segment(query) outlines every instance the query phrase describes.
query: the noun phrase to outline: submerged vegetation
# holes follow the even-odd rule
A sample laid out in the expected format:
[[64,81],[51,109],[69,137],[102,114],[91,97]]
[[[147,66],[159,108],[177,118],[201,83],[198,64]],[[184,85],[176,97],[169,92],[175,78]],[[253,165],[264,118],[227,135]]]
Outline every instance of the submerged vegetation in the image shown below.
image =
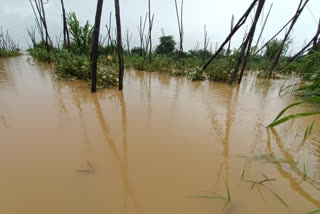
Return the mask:
[[7,30],[6,33],[4,33],[2,27],[0,27],[0,58],[3,57],[7,57],[18,56],[20,55],[20,51],[19,44],[15,42],[13,38],[12,38]]
[[[70,49],[64,49],[56,48],[52,46],[49,47],[50,52],[48,53],[46,46],[44,41],[34,45],[34,47],[28,50],[30,54],[35,60],[42,61],[50,61],[54,63],[54,68],[56,75],[60,78],[71,80],[84,80],[89,82],[91,78],[90,74],[91,62],[90,57],[91,47],[92,31],[93,29],[87,20],[84,26],[80,25],[75,13],[71,12],[72,13],[67,14],[67,21],[69,28],[69,32],[71,36],[71,42]],[[118,83],[117,73],[114,68],[110,65],[103,63],[99,63],[97,71],[97,87],[99,88],[112,87],[117,85]]]

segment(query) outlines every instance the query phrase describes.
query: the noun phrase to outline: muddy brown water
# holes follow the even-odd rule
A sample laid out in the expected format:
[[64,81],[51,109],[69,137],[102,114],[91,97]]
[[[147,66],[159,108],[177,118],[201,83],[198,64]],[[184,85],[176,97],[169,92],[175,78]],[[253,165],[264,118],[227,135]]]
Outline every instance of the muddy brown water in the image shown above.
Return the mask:
[[[76,81],[71,82],[55,80],[51,66],[44,64],[27,62],[27,56],[0,60],[0,213],[11,214],[83,214],[94,213],[166,214],[259,213],[304,213],[320,208],[320,137],[319,116],[294,120],[273,129],[266,129],[266,125],[272,121],[280,110],[297,99],[291,96],[278,96],[283,80],[260,80],[253,74],[248,75],[240,86],[230,87],[224,84],[201,82],[191,82],[183,78],[131,70],[125,73],[123,94],[114,89],[99,90],[97,94],[91,94],[87,83]],[[195,198],[191,196],[227,196],[226,182],[229,186],[231,202],[221,199]],[[302,139],[306,128],[312,121],[316,121],[312,135],[303,143]],[[251,189],[252,184],[247,180],[260,181],[266,177],[277,180],[265,182],[264,186],[257,184]],[[313,106],[306,105],[296,108],[299,112],[316,110]],[[240,156],[255,157],[268,157],[270,160],[258,160],[250,159]],[[287,209],[276,195],[288,205]],[[244,168],[246,173],[240,179]],[[288,84],[297,81],[293,78]],[[307,176],[303,178],[303,170]]]

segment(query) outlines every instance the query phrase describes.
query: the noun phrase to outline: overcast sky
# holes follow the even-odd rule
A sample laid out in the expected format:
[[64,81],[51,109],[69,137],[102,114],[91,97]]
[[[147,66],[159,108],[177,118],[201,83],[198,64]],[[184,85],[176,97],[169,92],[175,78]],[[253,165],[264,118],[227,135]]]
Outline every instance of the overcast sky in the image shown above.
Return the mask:
[[[208,34],[214,50],[217,42],[220,44],[226,37],[230,29],[230,21],[233,13],[235,16],[235,22],[239,19],[253,0],[184,0],[184,49],[186,50],[194,48],[198,42],[203,46],[203,31],[204,25],[206,23]],[[8,29],[15,40],[19,41],[22,47],[26,47],[26,40],[29,40],[26,28],[35,25],[33,13],[28,0],[0,0],[0,25],[4,29]],[[175,40],[178,41],[178,26],[176,17],[174,0],[151,0],[151,10],[155,15],[153,32],[152,34],[154,46],[158,44],[158,38],[162,35],[161,30],[163,29],[166,35],[174,35]],[[307,7],[296,24],[292,34],[294,41],[291,49],[292,53],[299,50],[303,45],[306,40],[310,40],[315,34],[320,14],[320,0],[310,0]],[[265,16],[271,4],[274,4],[266,27],[262,38],[265,42],[282,27],[294,14],[298,6],[299,0],[266,0],[264,14]],[[139,23],[139,16],[145,16],[147,10],[148,0],[120,0],[121,20],[122,24],[123,36],[127,28],[133,34],[131,46],[139,46],[139,37],[137,27]],[[66,12],[74,11],[82,25],[87,19],[93,25],[95,15],[96,5],[96,0],[64,0]],[[62,32],[62,20],[60,0],[49,0],[45,7],[49,31],[52,38],[55,41],[54,37]],[[105,25],[109,18],[110,11],[114,12],[114,0],[105,0],[103,7],[101,33],[105,35],[106,31]],[[243,28],[239,30],[232,41],[232,47],[238,48],[242,40],[245,31],[246,25],[250,25],[251,19],[250,17]],[[259,32],[261,28],[261,22],[259,22],[257,30]],[[278,37],[283,39],[283,33]],[[113,25],[115,25],[114,19],[113,15]],[[179,5],[182,0],[178,0]]]

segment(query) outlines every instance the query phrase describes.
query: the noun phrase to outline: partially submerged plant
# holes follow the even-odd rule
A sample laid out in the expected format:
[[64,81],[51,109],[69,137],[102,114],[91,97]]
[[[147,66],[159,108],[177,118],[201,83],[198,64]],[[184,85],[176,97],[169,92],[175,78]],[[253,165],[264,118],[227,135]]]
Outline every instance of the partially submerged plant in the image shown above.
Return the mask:
[[231,196],[229,188],[229,185],[225,182],[226,187],[227,195],[226,197],[220,196],[206,196],[208,195],[202,196],[191,196],[194,198],[201,198],[216,199],[221,199],[229,201],[231,201]]
[[288,116],[281,118],[282,115],[289,109],[295,106],[297,106],[302,104],[305,102],[298,102],[290,105],[283,109],[277,116],[272,123],[267,126],[270,127],[274,127],[286,122],[290,120],[298,118],[311,116],[314,115],[320,115],[320,112],[316,112],[302,113],[292,114]]

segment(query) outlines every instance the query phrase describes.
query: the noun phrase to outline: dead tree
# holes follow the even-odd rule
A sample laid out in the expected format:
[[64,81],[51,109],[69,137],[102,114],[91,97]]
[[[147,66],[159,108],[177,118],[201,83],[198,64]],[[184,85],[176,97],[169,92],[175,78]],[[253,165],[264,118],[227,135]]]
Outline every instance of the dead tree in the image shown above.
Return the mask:
[[313,50],[316,51],[319,46],[320,42],[320,37],[319,39],[320,33],[320,18],[319,20],[318,27],[315,36],[306,44],[305,44],[303,48],[295,55],[289,59],[285,67],[292,62],[297,58],[300,56],[302,56],[305,52]]
[[272,8],[273,6],[273,2],[270,7],[266,17],[263,23],[262,28],[256,43],[255,47],[258,47],[259,43],[261,38],[267,22]]
[[151,7],[150,0],[148,0],[149,17],[149,64],[151,64],[152,60],[152,31],[153,19],[154,13],[152,16],[152,20],[151,17]]
[[39,20],[38,16],[36,12],[33,4],[31,0],[29,0],[31,6],[35,17],[36,26],[38,30],[38,32],[41,38],[41,42],[43,43],[44,41],[44,35],[42,22],[40,21]]
[[94,93],[96,92],[96,88],[97,72],[97,68],[98,52],[98,48],[99,36],[100,28],[101,16],[103,4],[103,0],[98,0],[97,2],[97,6],[95,19],[95,23],[93,32],[92,37],[92,47],[91,62],[92,60],[91,67],[91,81],[92,79],[91,88],[91,92]]
[[211,38],[208,38],[206,27],[206,25],[204,25],[204,39],[203,54],[202,65],[204,65],[206,59],[206,55],[210,39]]
[[233,29],[225,40],[221,45],[217,51],[215,53],[203,67],[203,70],[205,70],[209,65],[219,54],[223,49],[224,47],[233,36],[238,30],[246,21],[250,13],[254,7],[258,0],[253,0],[253,1],[247,10],[244,14],[239,20]]
[[[231,38],[230,38],[228,46],[227,53],[226,55],[229,56],[231,52],[230,47],[231,49]],[[233,28],[234,22],[234,15],[232,15],[231,22],[231,26],[230,31],[231,33]]]
[[33,9],[34,9],[33,3],[34,4],[36,9],[37,9],[38,14],[35,13],[36,19],[37,19],[38,15],[41,22],[41,27],[42,25],[45,32],[45,39],[46,47],[48,55],[48,60],[50,63],[50,46],[52,46],[52,40],[51,40],[49,35],[48,30],[45,13],[44,7],[43,0],[34,0],[32,4],[32,0],[29,0],[30,3]]
[[183,33],[184,35],[183,26],[183,0],[181,2],[181,7],[180,16],[179,13],[177,4],[177,0],[175,0],[175,4],[177,19],[178,23],[179,35],[179,56],[182,60],[183,56]]
[[312,49],[315,51],[319,49],[320,39],[320,17],[319,19],[317,32],[314,38],[313,43]]
[[278,63],[282,52],[286,42],[289,37],[290,34],[295,24],[302,12],[305,7],[309,1],[310,0],[305,0],[303,4],[303,0],[300,0],[300,2],[297,10],[293,18],[290,26],[286,33],[284,38],[281,43],[280,47],[277,52],[272,62],[267,76],[271,76],[273,70]]
[[126,33],[126,37],[125,35],[126,41],[126,43],[128,54],[130,54],[130,45],[132,37],[132,33],[130,34],[129,35],[129,31],[127,28]]
[[29,37],[32,43],[34,49],[36,46],[36,27],[32,27],[31,25],[30,31],[28,28],[27,30]]
[[112,12],[110,12],[109,19],[109,24],[110,25],[106,24],[107,32],[108,39],[107,46],[111,46],[111,54],[115,53],[114,52],[114,47],[113,40],[114,42],[112,31]]
[[115,0],[115,10],[116,16],[117,34],[117,45],[118,49],[119,67],[119,90],[122,91],[123,89],[123,84],[124,66],[122,48],[122,41],[121,30],[121,26],[120,11],[119,0]]
[[244,42],[239,56],[237,62],[235,69],[233,73],[229,84],[232,85],[232,84],[235,79],[237,74],[238,74],[241,63],[243,63],[238,82],[239,85],[241,83],[242,77],[250,55],[251,47],[255,31],[256,27],[257,24],[261,14],[263,8],[265,3],[265,0],[259,0],[252,26],[251,27],[246,39],[245,42]]
[[140,16],[140,26],[139,24],[138,29],[140,40],[140,46],[141,52],[141,56],[143,56],[144,48],[144,33],[147,19],[148,13],[147,12],[145,18],[144,23],[144,25],[142,21],[142,16]]
[[64,43],[63,47],[66,48],[68,48],[70,51],[71,47],[69,33],[66,19],[66,15],[65,11],[64,4],[63,0],[61,0],[62,11],[63,17],[63,31]]
[[[147,53],[150,45],[150,39],[149,41],[150,35],[149,36],[150,32],[149,30],[148,35],[145,36],[145,48],[144,52]],[[142,69],[144,69],[145,62],[147,55],[148,54],[144,54],[143,61]],[[153,25],[154,16],[153,14],[151,21],[151,29]]]

